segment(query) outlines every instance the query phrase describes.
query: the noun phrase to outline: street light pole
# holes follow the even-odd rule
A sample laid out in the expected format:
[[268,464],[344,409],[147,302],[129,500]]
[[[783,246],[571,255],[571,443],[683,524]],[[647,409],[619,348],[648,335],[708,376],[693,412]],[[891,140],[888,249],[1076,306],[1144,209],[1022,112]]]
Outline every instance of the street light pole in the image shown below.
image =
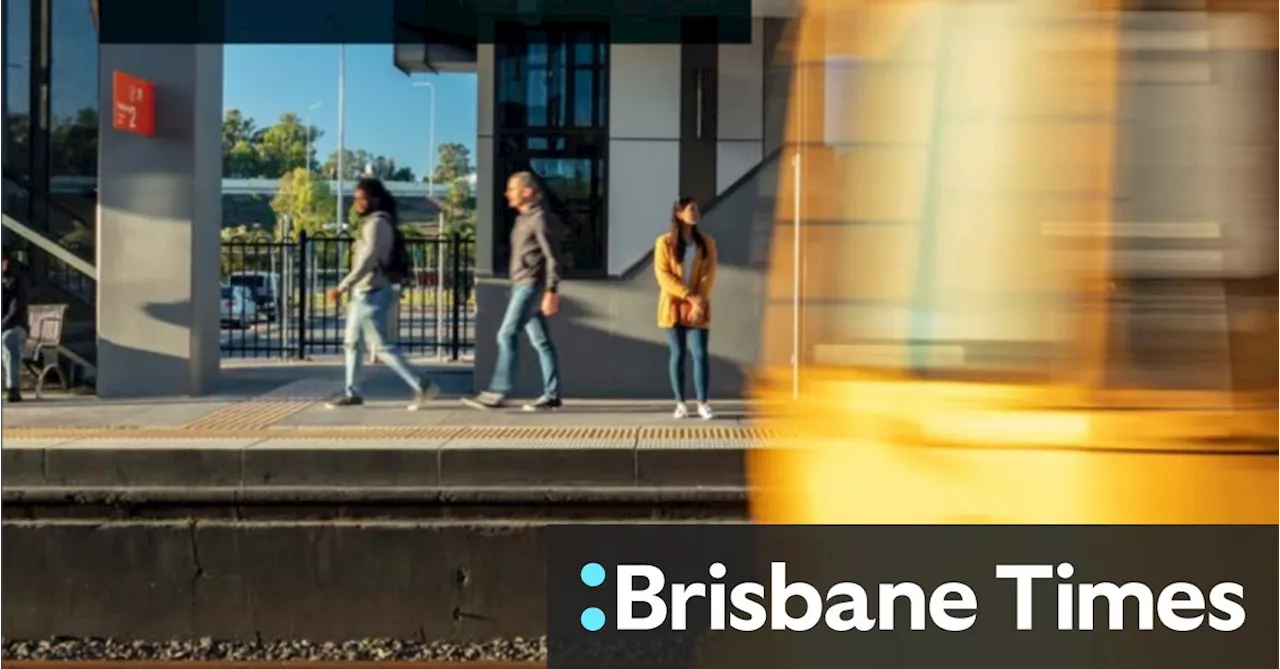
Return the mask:
[[[443,329],[442,316],[444,256],[445,244],[443,214],[439,211],[437,215],[438,227],[438,237],[436,251],[436,274],[435,307],[436,349],[438,357],[443,357],[442,336]],[[435,143],[435,106],[436,98],[434,84],[428,81],[412,82],[412,87],[420,87],[427,88],[430,92],[429,127],[429,155],[427,179],[429,200],[433,199],[435,182],[434,177],[435,165],[437,154]]]
[[342,230],[344,215],[343,199],[344,139],[345,78],[345,44],[339,44],[338,97],[337,126],[337,143],[336,176],[337,195],[336,216],[335,223],[338,230]]

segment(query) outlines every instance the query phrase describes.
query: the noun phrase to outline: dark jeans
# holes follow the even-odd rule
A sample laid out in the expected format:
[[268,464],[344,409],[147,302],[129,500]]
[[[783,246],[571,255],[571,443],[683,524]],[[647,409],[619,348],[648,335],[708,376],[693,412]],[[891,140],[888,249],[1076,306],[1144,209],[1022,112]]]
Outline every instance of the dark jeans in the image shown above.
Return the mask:
[[678,325],[668,330],[668,339],[670,351],[669,366],[670,379],[675,398],[679,402],[684,402],[686,342],[692,355],[694,367],[693,372],[694,385],[697,402],[708,402],[709,359],[708,352],[709,329],[689,328]]
[[549,398],[560,398],[557,355],[548,331],[545,318],[541,312],[541,290],[533,285],[518,285],[513,287],[508,307],[497,337],[498,355],[489,390],[504,395],[510,394],[513,386],[512,378],[516,369],[518,346],[518,336],[521,329],[525,330],[539,357],[544,388],[543,395]]

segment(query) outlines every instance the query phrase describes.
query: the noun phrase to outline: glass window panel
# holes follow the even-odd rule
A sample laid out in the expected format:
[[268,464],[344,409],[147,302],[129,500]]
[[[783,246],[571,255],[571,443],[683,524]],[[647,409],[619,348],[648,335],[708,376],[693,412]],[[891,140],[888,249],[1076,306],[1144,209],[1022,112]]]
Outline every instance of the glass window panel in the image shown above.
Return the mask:
[[5,28],[3,49],[4,63],[4,112],[5,116],[3,161],[4,171],[30,182],[30,90],[31,64],[30,41],[31,19],[31,0],[6,0],[3,7]]
[[93,24],[93,15],[89,0],[62,0],[51,3],[50,142],[50,167],[51,189],[56,193],[91,193],[96,186],[97,164],[97,116],[99,112],[99,83],[97,79],[97,30]]
[[595,89],[594,83],[596,75],[595,71],[590,69],[578,69],[574,74],[575,78],[574,99],[573,103],[574,111],[574,125],[580,127],[590,127],[595,125],[594,112],[596,108]]

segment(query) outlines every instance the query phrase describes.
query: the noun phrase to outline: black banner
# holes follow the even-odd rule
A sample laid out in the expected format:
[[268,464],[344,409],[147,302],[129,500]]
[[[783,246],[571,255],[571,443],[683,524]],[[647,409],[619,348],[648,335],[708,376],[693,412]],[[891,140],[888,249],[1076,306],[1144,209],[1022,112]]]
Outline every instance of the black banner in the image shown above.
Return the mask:
[[550,669],[640,669],[702,667],[821,668],[826,666],[1077,669],[1136,668],[1274,667],[1277,661],[1278,532],[1276,526],[916,526],[806,527],[730,525],[564,526],[551,528],[548,547],[548,641]]
[[751,43],[751,0],[713,0],[693,2],[686,0],[541,0],[99,0],[100,43],[113,44],[323,44],[331,43],[438,44],[494,44],[501,24],[514,23],[530,26],[580,23],[609,26],[612,43]]

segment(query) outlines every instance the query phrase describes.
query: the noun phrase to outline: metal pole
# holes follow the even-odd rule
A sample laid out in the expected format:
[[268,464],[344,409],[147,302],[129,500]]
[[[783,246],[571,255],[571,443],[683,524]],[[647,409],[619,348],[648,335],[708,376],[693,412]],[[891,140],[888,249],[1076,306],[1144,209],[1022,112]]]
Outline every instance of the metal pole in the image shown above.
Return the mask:
[[[7,46],[0,54],[0,169],[8,168],[10,162],[4,152],[9,149],[9,51]],[[9,3],[0,3],[0,31],[8,35],[9,29]],[[0,172],[0,214],[4,214],[4,210],[9,201],[5,200],[4,187],[4,174]]]
[[[443,255],[444,251],[444,222],[443,211],[437,216],[438,226],[438,240],[435,246],[436,250],[436,282],[434,315],[435,320],[436,344],[435,348],[437,357],[443,357],[444,353],[441,344],[443,327],[442,320],[443,275],[444,263]],[[430,91],[429,125],[429,156],[427,172],[428,200],[434,202],[434,174],[437,154],[435,142],[435,109],[436,97],[433,83],[426,81],[412,82],[411,86],[426,88]]]
[[338,98],[337,141],[336,177],[337,193],[337,199],[335,224],[337,231],[342,229],[344,217],[343,179],[344,161],[344,138],[345,80],[345,44],[339,44]]
[[792,389],[793,399],[799,399],[800,330],[800,293],[801,231],[801,203],[800,198],[801,176],[801,157],[798,147],[793,160],[793,303],[792,330],[793,339],[792,362]]
[[801,289],[801,186],[802,148],[806,139],[804,123],[805,105],[805,81],[803,72],[797,72],[798,79],[796,100],[798,107],[798,134],[793,162],[793,293],[792,334],[793,338],[792,355],[792,392],[793,400],[798,400],[800,395],[801,329],[800,311],[801,307],[800,293]]
[[[437,357],[442,359],[444,354],[443,349],[440,345],[442,339],[443,327],[442,317],[444,255],[444,228],[445,224],[443,211],[438,210],[438,224],[437,263],[435,301],[435,324]],[[435,88],[430,82],[425,82],[431,93],[431,99],[429,119],[429,142],[430,148],[428,182],[428,197],[438,202],[434,197],[434,188],[435,184],[434,173],[437,155],[435,140]]]

